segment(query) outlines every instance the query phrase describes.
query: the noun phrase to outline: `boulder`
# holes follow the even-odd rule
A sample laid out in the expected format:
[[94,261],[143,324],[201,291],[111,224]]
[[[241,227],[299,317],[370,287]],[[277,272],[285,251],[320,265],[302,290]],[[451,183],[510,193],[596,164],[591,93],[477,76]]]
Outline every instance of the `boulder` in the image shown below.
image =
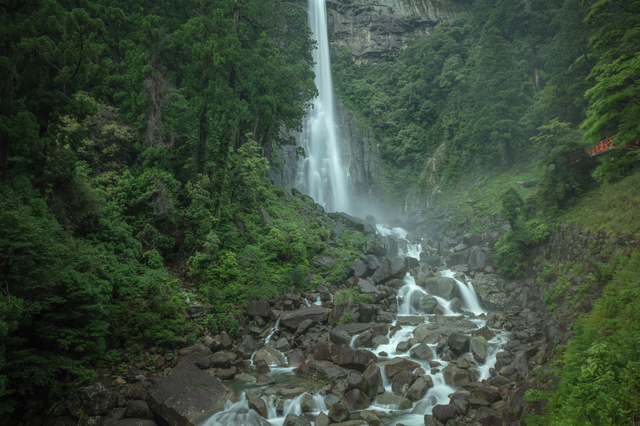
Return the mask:
[[365,393],[358,389],[353,389],[347,392],[342,403],[349,411],[353,411],[365,409],[371,405],[371,403],[368,397]]
[[344,369],[328,361],[305,360],[295,371],[296,375],[306,378],[332,383],[334,383],[339,380],[346,379],[348,374]]
[[338,351],[336,362],[338,365],[355,369],[359,371],[365,371],[370,360],[371,361],[376,362],[378,358],[375,354],[367,350],[355,349],[349,347],[343,344]]
[[226,353],[222,352],[217,352],[209,357],[210,366],[214,368],[220,368],[225,369],[229,367],[231,360]]
[[484,337],[472,337],[470,345],[471,352],[474,357],[478,362],[483,363],[485,362],[488,350],[490,346]]
[[249,359],[253,353],[259,346],[257,342],[250,336],[248,335],[244,337],[242,342],[235,351],[236,355],[241,359]]
[[427,345],[423,343],[422,343],[410,350],[410,354],[412,358],[416,358],[422,360],[428,360],[432,359],[433,355],[431,348]]
[[432,412],[433,417],[439,421],[445,423],[450,420],[454,419],[456,415],[456,410],[454,406],[450,404],[443,405],[439,404],[434,406]]
[[[67,394],[65,401],[66,406],[72,416],[77,419],[86,416],[105,416],[117,406],[117,396],[111,392],[100,382],[97,382],[92,385],[71,389]],[[193,368],[198,369],[194,365]]]
[[487,265],[486,260],[490,257],[484,253],[482,249],[478,247],[472,247],[470,250],[468,264],[470,269],[484,269]]
[[495,411],[490,408],[486,407],[480,407],[477,412],[476,419],[484,426],[501,426],[501,418]]
[[384,393],[377,396],[376,401],[377,404],[387,406],[392,406],[389,408],[401,410],[406,410],[411,408],[413,404],[410,400],[402,396],[391,393]]
[[375,363],[370,363],[365,370],[362,375],[362,377],[366,384],[366,389],[362,389],[371,399],[377,395],[378,388],[382,383],[382,377],[380,369]]
[[152,419],[154,418],[153,413],[145,401],[137,400],[131,400],[127,403],[126,410],[126,416],[129,418]]
[[313,351],[313,358],[319,361],[326,360],[330,360],[337,354],[339,346],[332,342],[322,340],[318,341]]
[[327,321],[329,314],[329,309],[314,305],[309,307],[295,310],[283,313],[280,317],[281,326],[282,325],[292,330],[297,330],[298,326],[304,321],[308,319],[321,323]]
[[350,416],[349,409],[344,405],[340,403],[335,403],[330,407],[328,415],[333,422],[338,423],[348,420]]
[[430,278],[426,278],[424,281],[425,288],[429,294],[443,298],[446,300],[451,300],[458,295],[458,291],[456,282],[453,278],[445,277],[432,277]]
[[284,356],[281,352],[274,348],[269,347],[265,347],[260,349],[254,354],[253,359],[254,365],[257,361],[261,360],[265,361],[267,365],[273,366],[284,365],[286,364],[286,360]]
[[197,426],[217,412],[224,409],[225,404],[233,392],[222,384],[217,378],[197,368],[190,357],[186,357],[173,368],[170,374],[155,387],[151,391],[147,401],[150,407],[158,418],[165,424],[171,426]]
[[262,417],[267,418],[268,416],[268,409],[265,401],[261,398],[250,398],[248,401],[249,408],[254,410],[262,416]]
[[372,280],[375,285],[382,284],[394,278],[403,278],[407,271],[407,267],[405,259],[399,256],[394,257],[389,259],[385,259],[381,265],[376,270],[372,276]]
[[246,313],[248,317],[252,318],[258,316],[266,319],[269,315],[269,306],[268,302],[264,301],[250,301],[247,305]]
[[473,380],[470,377],[468,370],[459,368],[452,364],[448,364],[443,371],[444,378],[446,383],[451,386],[460,386],[465,383],[469,383]]
[[433,386],[433,382],[430,376],[425,376],[423,377],[418,377],[409,388],[406,392],[405,395],[408,399],[415,402],[421,399],[425,396],[427,391]]
[[415,315],[415,316],[408,315],[406,316],[398,316],[397,319],[396,325],[402,326],[406,325],[413,326],[417,326],[424,323],[425,321],[425,317],[423,316],[419,316]]
[[130,419],[126,419],[120,420],[114,423],[112,423],[112,426],[157,426],[155,422],[155,421],[147,419],[128,418]]
[[475,278],[473,281],[474,288],[482,306],[487,309],[492,310],[498,310],[503,311],[514,303],[517,299],[513,291],[509,291],[507,282],[498,275],[488,274]]
[[402,371],[394,376],[392,380],[392,392],[396,394],[401,396],[405,396],[405,394],[411,385],[414,383],[417,378],[414,374],[408,371]]
[[372,240],[366,240],[360,247],[362,253],[367,254],[372,254],[378,256],[387,256],[389,249],[389,245],[383,242]]
[[455,332],[448,337],[447,342],[449,346],[453,353],[459,356],[464,353],[469,351],[470,341],[469,337],[459,333]]
[[419,364],[410,360],[400,357],[396,357],[384,365],[384,371],[387,378],[392,379],[396,375],[403,371],[412,371],[421,366]]
[[350,267],[353,276],[360,278],[366,278],[368,275],[368,270],[367,266],[364,261],[360,259],[355,259],[357,260],[354,260]]
[[358,335],[370,329],[373,324],[369,323],[353,323],[335,327],[330,331],[330,340],[338,346],[343,345],[349,345],[353,336]]
[[323,412],[321,412],[316,418],[315,422],[315,426],[328,426],[331,424],[331,420],[328,416],[328,415]]

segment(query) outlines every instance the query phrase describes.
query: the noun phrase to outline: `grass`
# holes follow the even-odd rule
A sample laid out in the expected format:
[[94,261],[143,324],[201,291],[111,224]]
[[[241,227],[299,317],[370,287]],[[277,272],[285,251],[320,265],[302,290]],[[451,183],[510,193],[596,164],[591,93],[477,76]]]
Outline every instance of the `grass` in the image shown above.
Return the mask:
[[636,233],[640,231],[640,170],[632,175],[618,182],[611,184],[605,184],[585,194],[577,203],[570,207],[560,218],[561,222],[574,223],[583,226],[593,231],[605,229],[617,236],[631,232]]

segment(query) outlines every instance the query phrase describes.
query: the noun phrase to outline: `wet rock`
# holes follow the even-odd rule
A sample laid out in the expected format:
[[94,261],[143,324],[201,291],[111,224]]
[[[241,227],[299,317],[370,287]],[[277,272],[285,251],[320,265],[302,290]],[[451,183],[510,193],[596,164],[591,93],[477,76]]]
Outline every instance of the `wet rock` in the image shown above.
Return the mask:
[[376,348],[382,345],[386,345],[389,344],[389,340],[386,336],[380,335],[372,339],[372,343],[374,348]]
[[476,419],[484,426],[501,426],[501,419],[499,415],[493,410],[486,407],[482,407],[477,410]]
[[350,415],[349,411],[346,406],[340,403],[336,403],[331,406],[329,411],[328,416],[333,422],[338,423],[345,421],[349,419]]
[[423,323],[424,323],[425,319],[423,316],[398,316],[397,319],[397,325],[402,326],[406,325],[413,326],[417,326]]
[[353,323],[335,327],[330,331],[330,340],[334,343],[339,346],[344,345],[349,345],[353,336],[360,334],[370,329],[373,324],[369,323]]
[[338,350],[339,346],[332,342],[322,340],[318,341],[313,351],[313,358],[319,361],[326,360],[330,360],[337,355]]
[[349,390],[354,389],[359,389],[363,391],[366,390],[366,382],[363,377],[359,374],[355,373],[350,373],[347,382]]
[[177,364],[172,370],[170,375],[163,380],[151,391],[147,402],[155,414],[162,422],[171,426],[194,426],[198,425],[218,411],[222,410],[232,391],[227,388],[216,378],[198,369],[188,357]]
[[267,365],[275,366],[280,365],[286,365],[286,360],[283,354],[276,349],[269,347],[265,347],[256,351],[256,352],[253,358],[254,363],[261,360],[266,362]]
[[127,408],[116,408],[104,417],[102,419],[102,426],[109,426],[116,422],[125,418]]
[[494,338],[495,337],[495,333],[486,326],[483,327],[472,331],[470,335],[478,337],[483,337],[488,341]]
[[249,374],[243,373],[239,374],[237,374],[234,378],[235,381],[245,383],[252,383],[256,382],[256,377],[253,376]]
[[415,402],[421,399],[425,396],[427,391],[434,385],[430,376],[426,376],[424,377],[418,377],[408,389],[404,396],[410,400]]
[[469,337],[456,332],[453,332],[447,340],[450,349],[458,356],[464,353],[469,351],[470,341]]
[[404,258],[397,256],[390,259],[385,259],[381,265],[376,270],[372,276],[372,279],[375,285],[382,284],[394,278],[403,278],[407,270],[407,266]]
[[255,384],[256,386],[260,387],[275,384],[275,379],[265,374],[262,374],[257,380]]
[[342,319],[345,314],[348,314],[350,317],[352,322],[356,322],[359,317],[359,311],[358,306],[351,303],[347,303],[342,305],[334,305],[329,314],[328,321],[328,325],[334,325]]
[[401,357],[397,357],[386,363],[384,368],[385,374],[390,380],[396,375],[403,371],[412,371],[421,366],[413,361]]
[[456,415],[456,410],[454,406],[450,404],[445,405],[439,404],[435,406],[434,405],[432,413],[434,418],[443,423],[445,423],[450,420],[454,419]]
[[487,354],[489,348],[489,344],[484,337],[473,337],[471,340],[470,348],[473,356],[478,362],[483,363],[485,362]]
[[452,386],[459,386],[465,383],[471,382],[468,370],[459,368],[452,364],[448,364],[443,371],[444,378],[446,383]]
[[470,398],[483,399],[487,401],[492,404],[502,399],[500,393],[495,389],[487,387],[477,387],[470,392]]
[[276,349],[281,352],[285,352],[290,350],[291,348],[289,341],[284,337],[282,337],[277,340],[276,345]]
[[361,389],[371,398],[376,396],[378,392],[378,386],[382,384],[382,378],[380,368],[376,364],[372,362],[366,368],[362,375],[363,379],[366,383],[366,389]]
[[267,418],[268,416],[268,411],[266,403],[262,398],[252,398],[248,400],[249,408],[254,410],[259,413],[262,417]]
[[360,259],[356,259],[351,265],[350,268],[354,276],[360,278],[365,278],[369,275],[367,266],[364,261]]
[[359,371],[364,371],[370,361],[376,362],[378,358],[375,354],[367,350],[353,349],[344,345],[339,348],[336,363],[341,366],[355,369]]
[[85,416],[103,416],[109,413],[112,409],[116,408],[117,400],[117,396],[109,391],[101,382],[97,382],[91,386],[87,386],[71,389],[68,393],[65,402],[67,408],[73,417],[78,418]]
[[362,347],[369,348],[373,347],[373,342],[372,344],[373,337],[372,333],[370,331],[366,331],[358,336],[357,339],[357,343],[359,347]]
[[309,319],[321,323],[327,321],[330,310],[316,305],[284,313],[280,317],[280,321],[282,325],[292,330],[296,330],[303,321]]
[[328,416],[328,415],[323,412],[321,412],[316,418],[315,422],[315,426],[328,426],[331,424],[331,420]]
[[372,411],[366,410],[364,410],[360,412],[360,416],[362,420],[366,421],[366,425],[367,424],[371,426],[380,426],[382,423],[378,416]]
[[255,364],[258,374],[265,374],[270,372],[271,370],[265,360],[261,359],[253,363]]
[[410,349],[412,345],[410,343],[405,341],[406,342],[400,342],[396,347],[396,351],[401,353],[405,353],[406,352]]
[[295,335],[298,336],[302,335],[308,332],[310,328],[314,326],[316,322],[310,319],[306,320],[302,321],[296,330]]
[[451,300],[450,306],[449,306],[452,311],[456,313],[461,313],[462,311],[462,301],[458,298],[456,297]]
[[360,410],[364,409],[370,406],[370,401],[368,397],[365,393],[358,389],[353,389],[347,392],[342,403],[349,411],[353,411]]
[[153,413],[146,402],[138,400],[131,400],[127,403],[126,412],[126,416],[129,418],[152,419],[154,418]]
[[388,244],[380,242],[373,240],[366,240],[360,247],[361,251],[365,254],[372,254],[378,256],[385,256],[388,254],[389,248]]
[[424,281],[425,288],[429,294],[440,297],[444,298],[446,300],[451,300],[458,295],[457,286],[456,282],[453,278],[443,277],[434,277],[430,278],[426,278]]
[[335,365],[331,362],[327,361],[305,360],[295,371],[296,375],[307,378],[333,383],[339,380],[347,378],[348,374],[343,368]]
[[507,301],[508,295],[512,292],[506,291],[507,282],[498,275],[488,274],[475,278],[473,284],[479,299],[483,307],[492,310],[505,310],[508,306]]
[[246,359],[250,358],[254,351],[259,347],[257,342],[250,336],[245,336],[241,344],[236,348],[235,352],[238,357],[242,359]]
[[395,409],[404,410],[410,409],[413,405],[410,400],[402,396],[396,395],[392,393],[384,393],[377,396],[376,400],[377,404],[391,406]]
[[216,374],[217,377],[221,380],[230,380],[234,378],[237,373],[237,369],[234,367],[230,367],[229,369],[225,369],[219,370]]
[[412,349],[411,348],[410,354],[412,358],[416,358],[422,360],[430,360],[433,356],[433,354],[431,348],[427,345],[423,343],[421,343],[421,344]]
[[358,307],[359,315],[358,321],[361,323],[370,323],[376,313],[377,309],[377,305],[372,304],[358,303]]
[[402,371],[394,376],[392,380],[392,392],[396,394],[396,395],[405,396],[405,394],[411,385],[416,381],[417,377],[412,373],[408,371]]
[[258,316],[266,319],[269,315],[269,303],[265,301],[250,301],[247,305],[246,312],[247,316],[251,318]]

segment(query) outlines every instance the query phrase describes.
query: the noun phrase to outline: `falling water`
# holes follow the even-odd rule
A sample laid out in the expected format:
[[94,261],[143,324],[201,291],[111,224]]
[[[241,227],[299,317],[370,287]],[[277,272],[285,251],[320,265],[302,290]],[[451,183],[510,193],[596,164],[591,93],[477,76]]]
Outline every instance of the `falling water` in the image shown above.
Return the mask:
[[334,97],[330,63],[328,38],[327,33],[325,0],[308,0],[309,25],[318,44],[318,49],[313,52],[315,79],[319,95],[314,101],[313,106],[308,112],[300,143],[305,150],[306,158],[300,160],[298,167],[298,174],[296,186],[302,192],[307,194],[329,211],[339,211],[350,212],[347,171],[342,166],[338,144],[338,137],[334,111]]

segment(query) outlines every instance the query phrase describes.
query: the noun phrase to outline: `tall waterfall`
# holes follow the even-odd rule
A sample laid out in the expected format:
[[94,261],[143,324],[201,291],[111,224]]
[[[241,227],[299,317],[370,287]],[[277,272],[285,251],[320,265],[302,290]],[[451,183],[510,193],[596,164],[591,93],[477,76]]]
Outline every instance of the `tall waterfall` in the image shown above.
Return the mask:
[[305,149],[306,158],[299,160],[297,177],[295,186],[302,192],[310,196],[328,211],[339,211],[350,212],[349,178],[347,172],[342,164],[338,143],[338,132],[334,112],[334,97],[330,61],[325,0],[308,0],[309,25],[318,44],[318,49],[313,52],[313,57],[315,64],[315,82],[320,95],[314,100],[313,105],[308,112],[300,142],[301,146]]

